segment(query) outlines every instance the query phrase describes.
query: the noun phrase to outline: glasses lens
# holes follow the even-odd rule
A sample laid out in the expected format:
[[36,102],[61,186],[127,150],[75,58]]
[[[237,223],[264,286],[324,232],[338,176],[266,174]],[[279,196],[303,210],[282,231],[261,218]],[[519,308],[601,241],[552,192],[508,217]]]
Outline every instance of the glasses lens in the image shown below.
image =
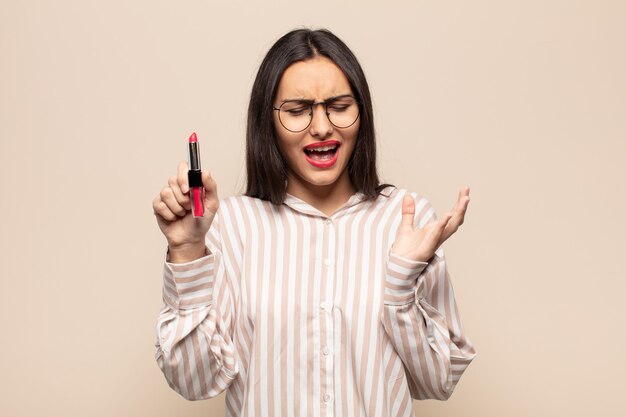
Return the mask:
[[[279,112],[279,117],[280,121],[286,129],[295,132],[299,132],[307,128],[311,121],[313,111],[311,105],[303,102],[293,101],[289,102],[284,102],[281,106]],[[328,118],[333,125],[339,128],[345,128],[354,124],[359,115],[359,107],[357,102],[352,96],[338,98],[327,104]]]
[[329,119],[334,126],[341,128],[350,127],[357,119],[359,115],[359,110],[358,105],[353,97],[343,97],[332,101],[327,107],[328,115]]
[[311,106],[305,103],[297,102],[285,102],[280,106],[279,117],[281,122],[286,129],[296,132],[304,130],[309,125],[311,118]]

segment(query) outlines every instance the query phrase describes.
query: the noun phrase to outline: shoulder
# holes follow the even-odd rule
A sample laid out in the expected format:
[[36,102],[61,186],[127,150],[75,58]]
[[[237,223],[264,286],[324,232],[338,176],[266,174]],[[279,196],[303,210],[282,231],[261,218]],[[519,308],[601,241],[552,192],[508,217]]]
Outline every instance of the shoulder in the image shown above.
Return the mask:
[[247,232],[255,227],[259,212],[266,209],[264,201],[257,198],[250,197],[243,195],[235,195],[219,199],[219,206],[213,221],[211,228],[216,228],[224,239],[234,242],[240,242],[245,236]]
[[257,204],[254,202],[263,202],[260,199],[243,195],[233,195],[220,200],[220,207],[225,204],[227,207],[234,206],[240,206],[248,204]]
[[268,212],[271,211],[271,202],[257,198],[244,195],[234,195],[219,200],[221,201],[218,209],[218,214],[222,214],[223,217],[231,217],[240,214],[252,211],[255,212],[264,211]]

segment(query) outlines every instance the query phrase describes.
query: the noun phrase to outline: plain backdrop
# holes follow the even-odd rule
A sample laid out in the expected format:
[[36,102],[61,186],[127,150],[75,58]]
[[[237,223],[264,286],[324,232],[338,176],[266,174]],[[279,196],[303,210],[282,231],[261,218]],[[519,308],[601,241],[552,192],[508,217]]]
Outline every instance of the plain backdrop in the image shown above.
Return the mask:
[[624,269],[626,221],[626,5],[625,1],[531,0],[371,2],[363,1],[264,2],[156,1],[0,1],[0,167],[2,190],[0,209],[0,416],[222,416],[224,394],[210,400],[189,403],[169,388],[154,359],[157,315],[161,305],[162,270],[166,244],[153,215],[152,200],[186,157],[186,137],[196,130],[202,145],[202,161],[218,181],[221,198],[241,193],[245,184],[245,118],[252,82],[264,54],[283,33],[298,27],[330,28],[352,48],[364,68],[373,94],[381,179],[427,196],[440,215],[451,208],[462,185],[471,186],[471,200],[464,226],[444,245],[463,324],[479,353],[448,402],[415,401],[417,416],[621,416],[624,411],[626,286]]

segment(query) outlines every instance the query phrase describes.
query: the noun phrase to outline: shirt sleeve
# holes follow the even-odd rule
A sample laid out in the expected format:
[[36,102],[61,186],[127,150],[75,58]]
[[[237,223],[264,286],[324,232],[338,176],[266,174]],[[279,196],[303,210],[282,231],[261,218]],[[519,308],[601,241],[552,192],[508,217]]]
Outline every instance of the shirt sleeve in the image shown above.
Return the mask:
[[225,268],[221,245],[218,216],[216,215],[206,238],[206,256],[187,263],[176,264],[169,262],[169,250],[165,257],[163,277],[163,306],[159,314],[156,327],[157,335],[155,358],[170,387],[188,400],[197,400],[215,397],[229,387],[239,372],[237,357],[232,335],[232,322],[234,318],[234,306],[233,295]]
[[428,399],[447,400],[452,394],[461,376],[477,354],[476,349],[464,333],[443,250],[439,248],[429,263],[415,261],[395,255],[390,248],[387,264],[384,299],[383,326],[396,352],[403,362],[412,398],[420,400]]

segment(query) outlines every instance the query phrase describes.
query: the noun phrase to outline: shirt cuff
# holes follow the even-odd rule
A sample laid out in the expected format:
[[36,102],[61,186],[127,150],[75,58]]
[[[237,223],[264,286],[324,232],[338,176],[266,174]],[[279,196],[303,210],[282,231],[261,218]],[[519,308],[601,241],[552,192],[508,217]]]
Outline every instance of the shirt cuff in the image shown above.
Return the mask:
[[190,309],[191,308],[210,305],[212,301],[212,295],[214,276],[214,255],[206,249],[206,255],[202,257],[192,261],[184,263],[173,263],[169,262],[169,250],[166,255],[164,265],[164,274],[163,297],[165,303],[174,310]]
[[415,297],[416,283],[419,276],[424,270],[428,266],[428,262],[418,261],[411,260],[394,254],[390,248],[385,282],[384,303],[388,305],[403,305],[411,303],[415,301]]

